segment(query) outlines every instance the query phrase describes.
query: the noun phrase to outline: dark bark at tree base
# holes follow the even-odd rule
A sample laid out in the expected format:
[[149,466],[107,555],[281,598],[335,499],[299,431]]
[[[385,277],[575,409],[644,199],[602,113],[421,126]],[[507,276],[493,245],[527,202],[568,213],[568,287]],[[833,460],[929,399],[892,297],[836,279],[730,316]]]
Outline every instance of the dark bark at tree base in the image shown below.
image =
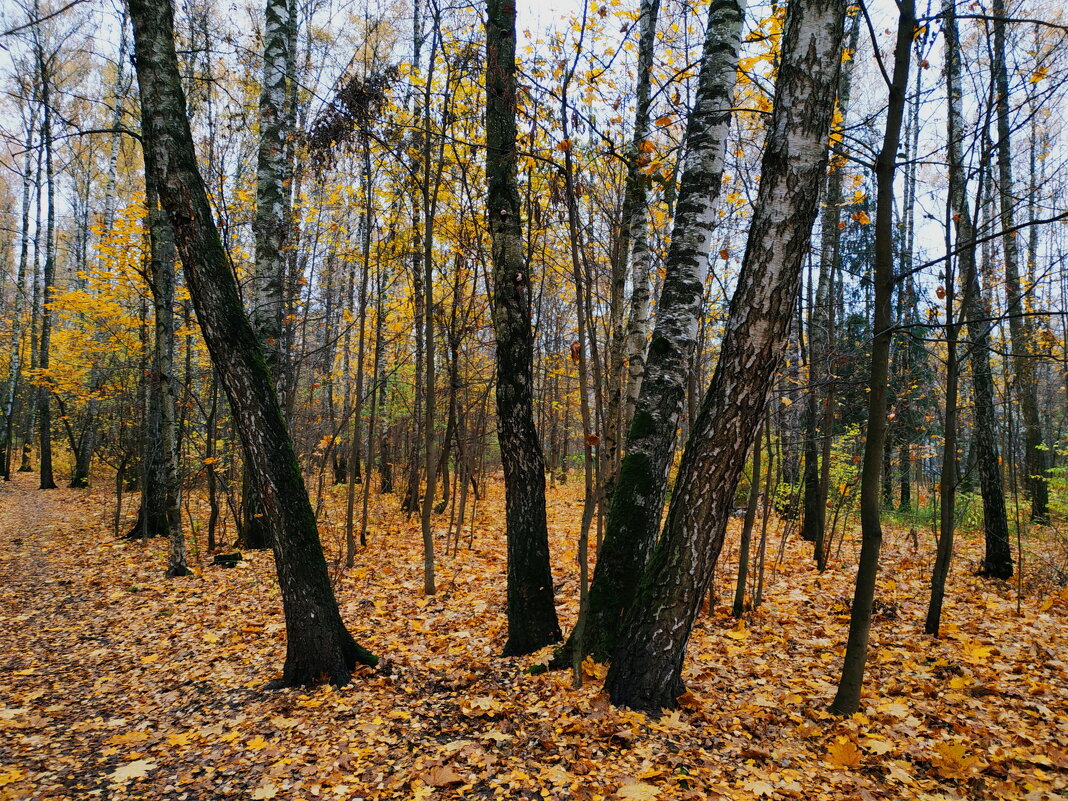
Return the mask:
[[147,519],[147,535],[145,534],[146,518],[142,511],[139,511],[136,521],[122,538],[132,540],[141,539],[146,536],[151,538],[169,536],[168,522],[164,510],[155,515],[150,514]]

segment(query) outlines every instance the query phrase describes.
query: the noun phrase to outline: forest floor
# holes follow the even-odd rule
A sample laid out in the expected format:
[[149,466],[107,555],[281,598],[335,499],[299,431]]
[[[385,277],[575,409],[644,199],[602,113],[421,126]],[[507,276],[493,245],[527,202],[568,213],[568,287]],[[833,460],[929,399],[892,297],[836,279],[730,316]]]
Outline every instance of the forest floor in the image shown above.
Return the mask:
[[[1019,615],[1015,584],[977,580],[978,541],[964,537],[950,579],[941,640],[922,635],[932,550],[931,532],[921,532],[919,549],[904,532],[888,531],[862,713],[843,720],[826,713],[840,668],[856,561],[852,537],[824,575],[817,574],[794,534],[778,558],[782,527],[771,525],[764,604],[739,625],[723,610],[734,560],[725,552],[717,582],[720,603],[698,623],[688,652],[684,706],[658,720],[609,705],[599,690],[604,668],[590,663],[585,686],[572,690],[570,673],[526,674],[548,651],[521,660],[498,657],[505,638],[502,488],[491,486],[474,525],[473,547],[438,556],[438,595],[423,597],[418,522],[399,515],[393,496],[373,496],[369,547],[357,553],[357,569],[336,573],[343,617],[358,640],[383,658],[379,671],[362,673],[346,688],[267,692],[261,686],[279,674],[284,656],[284,628],[270,554],[253,552],[236,570],[205,566],[189,579],[164,579],[165,544],[116,541],[111,531],[112,501],[106,494],[76,490],[36,491],[33,475],[0,487],[0,799],[453,799],[1003,799],[1068,798],[1068,592],[1037,573],[1026,582]],[[554,565],[562,623],[569,627],[576,609],[575,530],[581,511],[578,481],[549,491]],[[328,491],[326,514],[340,520],[344,487]],[[322,528],[330,550],[338,545],[336,522]]]

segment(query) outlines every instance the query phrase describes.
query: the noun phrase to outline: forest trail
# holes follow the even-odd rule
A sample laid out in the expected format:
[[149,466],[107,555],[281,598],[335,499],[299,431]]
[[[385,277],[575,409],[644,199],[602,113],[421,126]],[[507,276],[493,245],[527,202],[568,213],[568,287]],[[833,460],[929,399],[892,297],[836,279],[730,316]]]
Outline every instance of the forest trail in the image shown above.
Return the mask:
[[[594,801],[721,799],[1059,799],[1068,785],[1068,592],[1050,587],[1024,595],[1024,615],[1016,616],[1014,586],[973,577],[979,541],[965,535],[952,575],[942,640],[921,636],[930,565],[904,532],[888,531],[864,713],[842,721],[826,713],[844,641],[856,554],[852,537],[822,576],[811,567],[808,546],[789,536],[779,566],[773,565],[785,524],[774,520],[769,535],[769,571],[764,605],[740,625],[725,614],[734,555],[725,551],[718,574],[716,611],[700,619],[690,645],[683,708],[658,720],[608,705],[600,689],[605,667],[588,663],[585,685],[574,691],[568,672],[529,676],[523,670],[548,656],[502,660],[504,568],[501,485],[492,481],[475,520],[473,548],[440,555],[441,591],[432,599],[421,595],[419,523],[396,512],[396,497],[372,495],[370,545],[347,574],[337,569],[345,488],[330,488],[321,526],[344,619],[354,635],[385,659],[383,671],[362,671],[348,687],[263,692],[282,666],[284,628],[270,554],[252,552],[236,570],[209,567],[199,527],[204,509],[191,505],[190,539],[195,578],[165,579],[165,542],[116,542],[111,531],[112,499],[106,491],[36,490],[36,475],[22,474],[0,491],[0,799],[330,799],[392,801],[507,798]],[[575,618],[574,522],[581,500],[579,483],[548,490],[557,600],[565,627]]]
[[[5,677],[0,693],[0,764],[21,766],[0,774],[0,783],[16,790],[19,771],[35,775],[43,795],[88,790],[84,777],[63,769],[72,764],[80,765],[102,749],[107,733],[88,722],[120,720],[131,700],[126,695],[106,692],[109,683],[124,672],[124,662],[139,658],[115,627],[125,625],[108,612],[110,587],[108,564],[118,545],[98,524],[99,502],[83,491],[64,489],[40,491],[37,473],[16,473],[11,481],[0,485],[0,672]],[[78,539],[77,553],[67,549]]]

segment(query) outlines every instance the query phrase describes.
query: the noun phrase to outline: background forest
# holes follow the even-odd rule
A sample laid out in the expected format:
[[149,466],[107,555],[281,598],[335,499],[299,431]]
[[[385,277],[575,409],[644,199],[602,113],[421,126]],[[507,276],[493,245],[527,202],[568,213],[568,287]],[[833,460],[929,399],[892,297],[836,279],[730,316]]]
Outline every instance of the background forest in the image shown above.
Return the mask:
[[[1065,23],[1061,6],[1040,2],[928,2],[584,0],[554,7],[328,0],[7,3],[0,18],[0,310],[0,518],[13,550],[0,561],[6,619],[34,628],[40,644],[27,653],[5,632],[0,726],[24,738],[0,751],[0,798],[63,797],[96,788],[121,797],[412,797],[697,798],[814,797],[805,780],[838,798],[1051,798],[1065,786],[1068,749],[1063,617],[1068,609],[1068,233]],[[92,728],[98,749],[67,746],[63,771],[32,765],[24,752],[63,741],[71,724]],[[55,657],[66,680],[93,714],[65,707],[44,675]],[[106,679],[75,679],[76,636],[112,643],[83,655]],[[146,693],[135,725],[112,707],[128,681]],[[73,623],[66,603],[112,604],[110,621]],[[102,652],[123,642],[133,655],[127,674]],[[76,602],[52,594],[95,575]],[[184,708],[184,730],[159,723],[170,708]],[[151,641],[176,641],[170,657],[143,650]],[[36,586],[52,587],[41,610],[28,608]],[[182,699],[159,700],[172,679]]]

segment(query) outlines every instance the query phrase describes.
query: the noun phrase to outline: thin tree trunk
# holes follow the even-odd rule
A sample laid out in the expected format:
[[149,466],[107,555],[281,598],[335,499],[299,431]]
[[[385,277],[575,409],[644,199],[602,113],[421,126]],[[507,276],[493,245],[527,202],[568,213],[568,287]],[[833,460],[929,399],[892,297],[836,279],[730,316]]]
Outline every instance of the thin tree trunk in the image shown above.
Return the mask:
[[[649,158],[643,148],[649,133],[653,60],[660,0],[642,0],[640,7],[634,131],[627,155],[627,171],[619,233],[613,260],[610,305],[611,313],[610,328],[612,339],[608,368],[608,393],[605,433],[602,455],[605,466],[605,496],[610,499],[621,454],[621,443],[633,415],[643,372],[648,323],[650,318],[650,251],[648,245],[647,177],[641,170]],[[633,285],[627,325],[623,325],[624,294],[628,263],[632,266]]]
[[[1024,461],[1025,486],[1031,502],[1031,520],[1043,524],[1049,523],[1047,473],[1049,466],[1049,448],[1044,442],[1039,408],[1034,365],[1032,326],[1025,317],[1024,291],[1021,284],[1019,248],[1014,219],[1015,198],[1012,167],[1007,56],[1005,37],[1006,15],[1004,0],[993,0],[994,79],[996,92],[998,190],[1005,276],[1006,308],[1013,357],[1014,389],[1019,402],[1023,422],[1025,454]],[[1011,566],[1006,570],[1002,554],[988,554],[984,564],[984,572],[988,575],[1005,578],[1011,575]]]
[[175,436],[176,430],[174,376],[175,328],[173,311],[174,297],[174,270],[177,255],[172,231],[163,211],[159,206],[157,193],[152,174],[146,174],[149,237],[151,244],[149,279],[154,313],[154,343],[152,384],[159,397],[159,443],[163,490],[164,530],[160,533],[169,538],[167,577],[189,576],[185,539],[181,523],[178,460]]
[[21,372],[22,338],[22,321],[26,296],[26,285],[29,262],[30,237],[29,233],[30,191],[33,184],[34,141],[37,109],[36,103],[31,103],[25,148],[25,157],[21,211],[19,263],[14,297],[9,364],[9,376],[6,388],[4,413],[5,425],[3,464],[3,476],[5,480],[10,480],[14,430],[15,406]]
[[739,554],[737,579],[732,609],[732,616],[739,619],[744,611],[746,586],[748,577],[751,536],[760,496],[760,481],[761,453],[762,449],[759,430],[754,441],[751,463],[750,491],[739,544]]
[[[35,38],[38,66],[40,73],[42,107],[43,111],[41,136],[45,159],[45,174],[47,197],[47,211],[45,239],[45,254],[38,367],[46,377],[49,369],[52,320],[51,304],[54,292],[56,251],[55,230],[55,181],[53,155],[51,93],[52,87],[51,67],[46,61],[41,42]],[[53,475],[51,433],[51,387],[44,382],[38,390],[38,413],[40,452],[40,489],[53,489],[57,487]]]
[[915,0],[903,0],[898,6],[899,16],[886,123],[882,146],[876,161],[877,198],[876,205],[874,269],[875,307],[866,435],[862,469],[860,503],[862,544],[842,673],[831,711],[843,715],[853,714],[859,706],[870,633],[872,610],[882,537],[880,517],[880,481],[884,451],[886,447],[889,353],[892,334],[892,296],[894,281],[893,214],[896,161],[905,107],[915,24]]

